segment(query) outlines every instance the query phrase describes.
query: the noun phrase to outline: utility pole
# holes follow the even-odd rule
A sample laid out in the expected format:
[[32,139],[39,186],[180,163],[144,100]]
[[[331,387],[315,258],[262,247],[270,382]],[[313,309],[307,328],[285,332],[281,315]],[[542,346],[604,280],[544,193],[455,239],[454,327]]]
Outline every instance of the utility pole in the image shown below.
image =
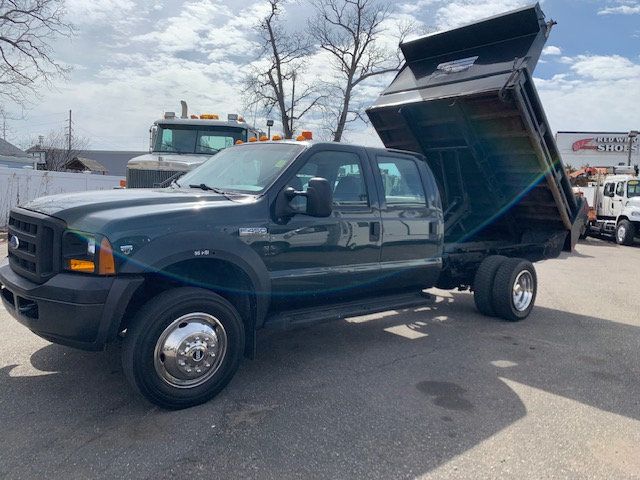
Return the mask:
[[628,166],[631,166],[632,154],[632,150],[634,139],[637,138],[640,133],[640,132],[639,132],[635,130],[631,130],[628,134],[629,141],[628,150]]
[[72,111],[70,108],[69,112],[69,116],[68,121],[69,122],[68,129],[68,151],[71,152],[72,140]]

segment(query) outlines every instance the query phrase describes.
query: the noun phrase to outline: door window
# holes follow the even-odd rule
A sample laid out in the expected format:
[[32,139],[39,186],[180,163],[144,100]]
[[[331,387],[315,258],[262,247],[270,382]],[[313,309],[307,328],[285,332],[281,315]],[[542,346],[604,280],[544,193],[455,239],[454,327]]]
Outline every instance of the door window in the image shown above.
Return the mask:
[[604,192],[603,192],[605,196],[612,197],[614,196],[614,192],[615,184],[613,183],[607,183],[604,188]]
[[400,204],[404,205],[409,204],[418,204],[422,206],[426,205],[426,197],[425,192],[417,165],[413,160],[408,159],[380,156],[377,161],[382,179],[386,204],[389,205]]
[[[323,151],[313,155],[290,181],[288,185],[299,191],[305,191],[311,178],[315,177],[326,178],[333,188],[333,202],[335,206],[369,206],[369,201],[361,163],[358,155],[349,152],[329,151]],[[291,206],[297,210],[302,211],[306,208],[306,198],[299,196],[292,199]]]
[[616,189],[616,195],[622,197],[624,196],[624,182],[618,182]]

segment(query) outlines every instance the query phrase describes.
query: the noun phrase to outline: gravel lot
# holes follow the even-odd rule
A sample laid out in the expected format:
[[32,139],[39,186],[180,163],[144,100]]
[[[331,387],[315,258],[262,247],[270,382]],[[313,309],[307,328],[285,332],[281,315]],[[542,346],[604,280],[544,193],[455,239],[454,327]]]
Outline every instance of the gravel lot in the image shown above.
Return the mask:
[[121,372],[118,348],[102,353],[86,353],[46,343],[18,324],[0,306],[0,478],[248,478],[537,478],[640,478],[640,250],[590,238],[578,246],[576,254],[537,264],[540,288],[536,309],[525,323],[511,324],[477,315],[470,293],[434,291],[438,301],[431,307],[339,321],[291,332],[269,332],[260,336],[259,359],[245,362],[228,388],[216,399],[202,406],[179,412],[166,412],[150,405],[131,391]]

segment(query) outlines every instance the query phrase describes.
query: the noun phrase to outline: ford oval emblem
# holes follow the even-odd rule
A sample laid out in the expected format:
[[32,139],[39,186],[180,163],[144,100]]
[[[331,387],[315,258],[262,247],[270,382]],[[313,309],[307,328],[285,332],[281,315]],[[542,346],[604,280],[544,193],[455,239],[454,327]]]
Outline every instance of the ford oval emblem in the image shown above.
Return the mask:
[[12,249],[18,249],[20,244],[20,242],[17,236],[13,235],[11,235],[9,239],[9,247]]

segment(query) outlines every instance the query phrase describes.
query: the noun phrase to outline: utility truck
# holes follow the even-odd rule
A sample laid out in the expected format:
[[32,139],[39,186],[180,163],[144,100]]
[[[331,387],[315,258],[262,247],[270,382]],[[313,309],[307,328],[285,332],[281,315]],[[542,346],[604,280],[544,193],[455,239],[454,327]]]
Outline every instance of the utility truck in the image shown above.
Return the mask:
[[635,239],[640,233],[640,180],[633,167],[614,167],[608,169],[611,173],[606,174],[598,173],[604,168],[595,168],[596,174],[594,180],[582,187],[574,187],[575,191],[587,201],[590,210],[586,233],[613,236],[619,245],[632,245]]
[[571,251],[586,220],[581,200],[574,197],[531,77],[550,27],[538,5],[402,44],[406,65],[367,113],[387,148],[273,139],[228,147],[166,188],[68,194],[37,199],[11,211],[9,229],[9,261],[0,267],[1,296],[7,311],[36,334],[57,343],[96,351],[121,338],[123,369],[131,384],[151,402],[167,408],[182,408],[206,402],[222,390],[233,376],[243,355],[254,357],[259,328],[280,328],[425,304],[424,288],[472,290],[478,311],[513,322],[528,318],[537,296],[537,277],[533,262]]
[[252,137],[260,137],[260,132],[247,124],[242,116],[230,113],[224,121],[216,114],[189,115],[186,101],[181,101],[182,112],[179,118],[172,112],[165,112],[163,118],[155,122],[150,129],[150,142],[149,153],[130,159],[127,165],[126,184],[127,188],[147,188],[163,186],[184,173],[193,169],[221,150],[241,141],[245,142]]

